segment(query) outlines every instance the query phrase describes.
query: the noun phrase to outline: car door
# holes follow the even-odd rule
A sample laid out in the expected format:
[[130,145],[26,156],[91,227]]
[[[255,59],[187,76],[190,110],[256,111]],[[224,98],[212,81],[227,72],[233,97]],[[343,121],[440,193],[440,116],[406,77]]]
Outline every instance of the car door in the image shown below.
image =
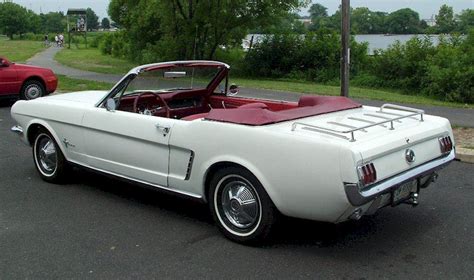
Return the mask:
[[18,79],[17,72],[11,63],[9,66],[0,66],[0,95],[7,94],[14,94],[19,92],[16,92],[16,88],[18,83]]
[[87,162],[92,168],[136,180],[164,187],[168,187],[169,143],[169,139],[173,124],[177,120],[121,111],[109,111],[101,107],[95,107],[85,112],[83,122]]

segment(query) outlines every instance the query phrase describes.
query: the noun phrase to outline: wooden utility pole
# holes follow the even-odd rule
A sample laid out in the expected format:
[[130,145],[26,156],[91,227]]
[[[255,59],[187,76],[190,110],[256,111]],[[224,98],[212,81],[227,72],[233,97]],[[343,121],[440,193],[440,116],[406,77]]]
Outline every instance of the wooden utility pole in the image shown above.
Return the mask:
[[349,97],[349,80],[350,52],[350,48],[349,44],[350,38],[350,0],[342,0],[342,8],[341,13],[342,17],[341,32],[341,39],[342,43],[341,54],[341,66],[340,70],[341,74],[340,73],[341,79],[341,96]]

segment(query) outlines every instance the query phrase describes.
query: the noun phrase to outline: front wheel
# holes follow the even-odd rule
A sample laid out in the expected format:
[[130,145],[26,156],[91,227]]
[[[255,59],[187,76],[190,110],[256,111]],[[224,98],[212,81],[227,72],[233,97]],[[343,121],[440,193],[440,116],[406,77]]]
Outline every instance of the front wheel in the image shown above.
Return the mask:
[[66,177],[69,170],[67,163],[64,156],[61,151],[58,145],[54,139],[49,132],[41,128],[36,136],[33,147],[33,155],[35,166],[39,173],[42,179],[48,182],[57,183],[62,183]]
[[229,167],[221,170],[216,173],[210,183],[209,199],[209,203],[212,214],[219,228],[227,238],[240,243],[249,244],[256,244],[265,240],[269,235],[277,217],[277,211],[272,201],[256,177],[246,169],[234,167]]
[[36,80],[30,80],[26,82],[25,83],[22,88],[20,94],[20,98],[23,100],[30,100],[38,98],[44,96],[46,92],[45,88],[41,82]]

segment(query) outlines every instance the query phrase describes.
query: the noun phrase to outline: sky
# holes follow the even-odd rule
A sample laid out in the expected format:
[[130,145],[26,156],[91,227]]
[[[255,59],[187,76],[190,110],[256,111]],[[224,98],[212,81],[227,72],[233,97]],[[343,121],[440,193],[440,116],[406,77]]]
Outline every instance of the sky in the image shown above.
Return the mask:
[[[439,8],[444,4],[453,7],[454,12],[458,13],[465,9],[474,9],[474,0],[351,0],[350,3],[352,8],[361,7],[368,7],[370,10],[375,11],[392,12],[404,8],[409,8],[419,13],[422,19],[429,19],[433,15],[438,14]],[[331,15],[337,10],[341,2],[337,0],[313,0],[312,3],[319,3],[328,8],[328,14]],[[302,10],[301,14],[307,15],[307,8]]]
[[[418,12],[422,19],[429,19],[433,15],[437,14],[440,6],[446,4],[453,7],[455,13],[459,13],[462,9],[474,9],[474,0],[351,0],[351,6],[355,8],[358,7],[367,7],[371,10],[376,11],[392,12],[399,9],[408,7]],[[93,9],[100,18],[107,17],[107,8],[110,0],[14,0],[12,1],[24,6],[38,13],[41,11],[45,13],[52,11],[61,11],[65,12],[69,8],[85,8],[89,7]],[[312,3],[319,3],[327,7],[330,15],[336,11],[340,3],[340,0],[313,0]],[[303,15],[307,14],[307,8],[300,11]]]

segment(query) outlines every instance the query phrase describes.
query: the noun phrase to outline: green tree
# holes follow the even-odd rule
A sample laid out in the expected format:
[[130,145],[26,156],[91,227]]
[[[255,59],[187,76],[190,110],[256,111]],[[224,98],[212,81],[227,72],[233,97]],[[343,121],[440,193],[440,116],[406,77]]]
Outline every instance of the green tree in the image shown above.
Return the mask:
[[249,33],[254,34],[275,34],[290,33],[303,34],[306,32],[306,28],[300,20],[300,16],[295,13],[288,13],[282,15],[278,17],[274,17],[274,21],[267,26],[254,28],[249,30]]
[[87,29],[91,30],[98,29],[99,25],[98,19],[99,19],[95,12],[90,8],[88,8],[86,9],[87,25]]
[[309,10],[310,17],[312,22],[310,28],[312,30],[319,30],[317,29],[328,27],[329,23],[328,15],[327,11],[327,7],[324,6],[318,3],[312,4]]
[[59,33],[64,32],[66,25],[66,21],[65,23],[66,18],[62,12],[51,12],[47,14],[40,14],[42,30],[41,32],[46,33]]
[[456,16],[458,23],[459,21],[458,27],[458,31],[459,31],[466,34],[469,33],[470,29],[474,29],[474,9],[464,9],[460,14]]
[[101,27],[104,29],[109,29],[110,27],[110,20],[107,18],[103,18],[101,22]]
[[8,36],[13,40],[13,35],[18,34],[22,34],[28,31],[29,27],[28,17],[29,18],[27,9],[17,4],[9,2],[0,3],[0,31]]
[[353,33],[360,34],[371,34],[386,33],[384,24],[385,18],[387,14],[383,12],[374,12],[365,7],[359,7],[352,10],[351,15],[351,29]]
[[404,8],[396,11],[388,15],[387,20],[387,29],[388,33],[397,34],[417,34],[421,32],[419,14],[416,12],[408,8]]
[[435,16],[437,31],[440,33],[450,33],[454,31],[456,26],[456,23],[454,19],[454,15],[453,8],[445,4],[440,7],[439,14]]
[[[112,19],[125,29],[127,35],[130,39],[131,49],[135,51],[141,50],[137,46],[143,46],[152,53],[162,55],[152,59],[171,58],[187,59],[191,58],[204,59],[213,59],[219,46],[239,45],[249,29],[259,26],[263,27],[268,26],[274,22],[274,18],[295,10],[305,4],[307,0],[292,0],[288,1],[270,0],[261,1],[241,0],[228,1],[214,0],[207,1],[191,0],[175,0],[171,1],[159,0],[138,1],[132,0],[111,0],[109,7],[109,13]],[[136,59],[145,54],[135,54]]]

